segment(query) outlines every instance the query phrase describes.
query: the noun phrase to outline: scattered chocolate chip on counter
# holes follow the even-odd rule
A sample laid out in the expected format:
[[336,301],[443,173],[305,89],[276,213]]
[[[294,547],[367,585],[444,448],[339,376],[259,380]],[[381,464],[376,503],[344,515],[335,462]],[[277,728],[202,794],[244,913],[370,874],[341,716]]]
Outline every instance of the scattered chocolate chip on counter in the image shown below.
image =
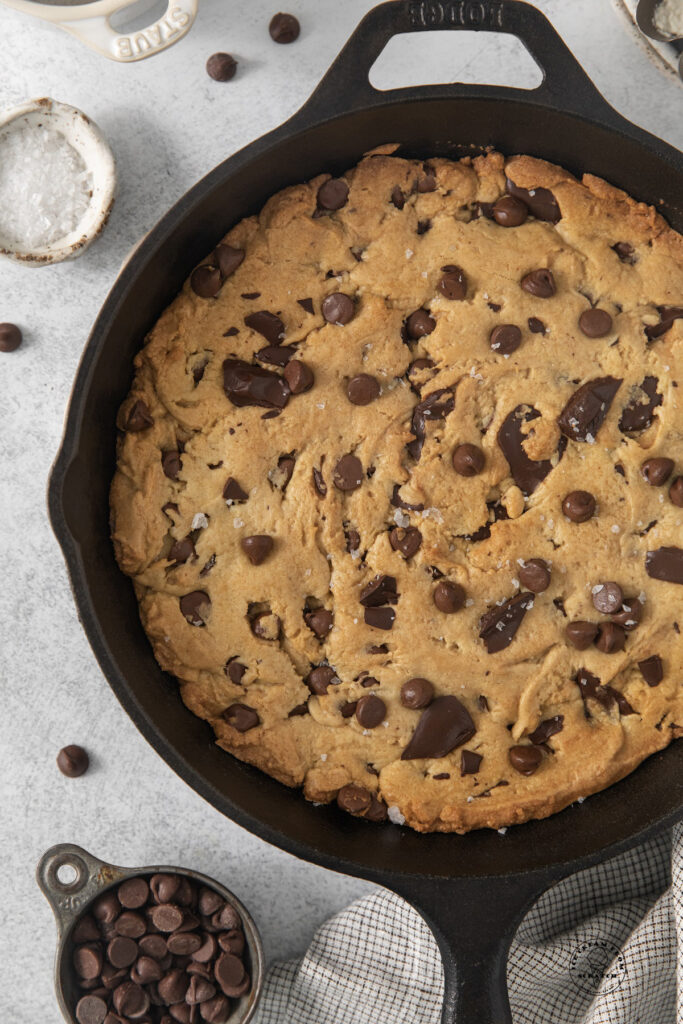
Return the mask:
[[0,323],[0,352],[10,353],[19,348],[22,344],[23,336],[19,327],[12,323]]
[[288,44],[293,42],[299,37],[300,31],[300,24],[297,18],[293,15],[281,12],[274,15],[269,24],[269,32],[271,37],[276,43],[283,44]]
[[85,749],[78,745],[72,744],[61,749],[57,756],[57,765],[62,774],[70,778],[76,778],[81,776],[88,770],[89,764],[89,757]]
[[206,69],[209,76],[214,80],[220,82],[226,82],[232,80],[235,76],[237,69],[238,63],[232,55],[224,52],[217,52],[208,58],[206,65]]

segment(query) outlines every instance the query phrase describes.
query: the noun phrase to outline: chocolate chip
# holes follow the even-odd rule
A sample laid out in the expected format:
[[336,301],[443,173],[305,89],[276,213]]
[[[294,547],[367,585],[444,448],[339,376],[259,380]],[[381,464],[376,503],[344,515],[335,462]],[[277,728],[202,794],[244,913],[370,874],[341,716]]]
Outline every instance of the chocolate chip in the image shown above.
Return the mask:
[[470,774],[477,774],[484,756],[475,752],[467,750],[462,750],[461,755],[461,764],[460,773],[461,777]]
[[78,947],[74,950],[72,960],[75,972],[81,979],[90,980],[97,978],[101,972],[103,963],[102,955],[99,949],[96,945],[83,945]]
[[545,720],[541,721],[535,730],[529,735],[529,739],[532,744],[539,745],[545,744],[550,738],[563,730],[564,715],[557,715]]
[[[657,392],[658,378],[647,375],[638,387],[639,394],[624,408],[619,423],[619,429],[623,432],[635,432],[643,430],[650,426],[654,418],[654,409],[663,404],[663,397],[661,393]],[[641,400],[644,393],[646,400]]]
[[136,939],[145,934],[146,930],[145,920],[142,914],[132,911],[124,911],[116,920],[114,924],[114,932],[119,935]]
[[366,624],[372,627],[385,630],[389,630],[393,628],[395,617],[395,613],[394,609],[387,607],[370,607],[365,609],[364,616],[364,620]]
[[683,549],[671,546],[648,551],[645,560],[645,568],[648,575],[652,578],[663,581],[679,584],[683,584]]
[[489,706],[487,698],[483,695],[479,695],[477,702],[478,706],[481,711],[489,711]]
[[495,606],[483,615],[480,621],[479,637],[483,640],[489,654],[496,653],[506,648],[512,641],[521,624],[526,612],[533,606],[534,600],[533,594],[525,592],[507,600],[503,604]]
[[379,383],[375,377],[369,374],[361,373],[351,378],[346,387],[346,393],[349,400],[352,404],[359,406],[364,406],[369,404],[380,396],[380,387]]
[[347,184],[341,179],[330,178],[319,187],[317,194],[317,204],[320,209],[334,211],[341,209],[348,202],[349,189]]
[[497,442],[510,467],[512,477],[525,496],[532,494],[553,468],[552,460],[533,460],[529,458],[523,446],[527,436],[522,430],[522,425],[540,417],[540,413],[535,408],[523,404],[517,406],[504,420],[497,434]]
[[265,535],[253,535],[241,539],[241,545],[242,549],[247,556],[252,565],[257,566],[263,563],[273,550],[274,543],[272,537]]
[[155,960],[160,961],[164,959],[168,953],[166,942],[162,935],[156,934],[150,934],[141,937],[138,943],[139,949],[142,954]]
[[216,81],[221,82],[226,82],[234,78],[237,67],[237,62],[232,55],[222,52],[217,52],[208,58],[206,65],[206,70],[209,76]]
[[256,332],[260,334],[272,345],[278,345],[285,336],[285,329],[284,324],[280,317],[266,310],[262,310],[247,315],[244,319],[245,325]]
[[371,729],[375,728],[383,722],[386,716],[386,706],[383,700],[374,694],[370,694],[362,697],[356,702],[355,715],[357,720],[364,729]]
[[581,650],[587,649],[594,641],[598,634],[598,625],[584,620],[576,620],[567,624],[565,628],[565,633],[569,641],[576,649]]
[[149,886],[145,879],[140,877],[136,877],[127,880],[119,886],[117,893],[119,901],[124,908],[129,909],[136,909],[142,906],[146,903],[149,896]]
[[288,346],[268,345],[256,352],[255,358],[262,362],[277,366],[284,367],[290,362],[297,353],[297,349],[293,346]]
[[185,999],[185,994],[189,985],[189,979],[185,972],[177,968],[170,971],[158,984],[158,991],[160,996],[167,1004],[172,1005],[180,1002]]
[[72,939],[75,944],[83,944],[89,942],[98,941],[100,938],[100,932],[94,919],[89,915],[85,915],[76,922],[72,935]]
[[340,789],[337,795],[337,803],[340,808],[348,813],[355,815],[360,815],[371,807],[372,795],[366,788],[353,784],[347,784]]
[[430,705],[424,710],[409,742],[401,756],[401,760],[444,757],[454,749],[464,744],[475,734],[476,730],[473,720],[464,705],[455,696],[441,696],[434,699]]
[[[221,243],[216,248],[214,252],[214,258],[217,265],[224,280],[233,274],[243,261],[245,257],[245,249],[234,247],[226,243]],[[233,333],[238,333],[236,328],[232,328]]]
[[401,688],[400,695],[401,704],[405,707],[415,710],[422,709],[428,706],[434,698],[434,686],[428,679],[417,677],[404,682]]
[[444,297],[450,300],[462,300],[466,299],[468,282],[464,271],[458,265],[446,265],[441,268],[443,275],[438,282],[437,287]]
[[406,330],[409,338],[415,340],[432,333],[436,327],[436,322],[430,314],[428,310],[421,308],[410,314],[405,323]]
[[327,487],[322,474],[321,470],[314,467],[312,471],[313,481],[315,489],[319,496],[324,498],[327,493]]
[[0,324],[0,352],[10,353],[19,348],[22,343],[23,338],[21,330],[15,324],[6,322]]
[[244,967],[241,960],[233,954],[229,953],[222,953],[216,962],[214,969],[215,978],[226,996],[234,996],[241,986],[244,979],[245,973]]
[[645,327],[645,334],[649,341],[655,340],[667,333],[676,319],[683,318],[683,307],[659,306],[658,310],[660,317],[660,324],[650,325]]
[[316,695],[323,695],[327,693],[329,685],[335,680],[339,682],[333,669],[327,665],[320,665],[312,670],[306,678],[305,681],[312,693]]
[[150,880],[150,888],[154,898],[157,903],[162,904],[170,903],[176,896],[180,887],[181,881],[181,876],[174,874],[154,874]]
[[298,37],[300,33],[300,24],[297,18],[290,14],[280,12],[273,16],[269,25],[269,33],[274,42],[281,44],[288,44],[294,42]]
[[170,450],[162,452],[162,469],[166,477],[172,480],[176,480],[182,468],[182,462],[180,457],[180,453],[176,450]]
[[543,753],[537,746],[528,746],[518,745],[510,748],[508,752],[508,757],[511,765],[516,771],[525,776],[530,776],[537,770],[541,763],[543,758]]
[[551,572],[547,562],[541,559],[534,558],[524,562],[519,568],[518,572],[519,580],[527,589],[535,594],[541,593],[548,589],[551,581]]
[[389,534],[390,543],[392,548],[400,552],[406,560],[414,556],[421,546],[422,540],[422,534],[416,527],[410,527],[406,529],[401,527],[394,527]]
[[399,596],[396,590],[396,577],[381,574],[374,577],[361,591],[359,599],[361,604],[365,607],[377,607],[386,604],[396,604]]
[[278,616],[268,611],[264,611],[254,616],[251,620],[251,628],[254,635],[269,642],[273,642],[279,639],[281,631],[281,622]]
[[198,627],[204,627],[211,608],[211,600],[208,594],[200,589],[183,596],[179,600],[179,606],[181,612],[189,624]]
[[681,476],[675,478],[669,489],[669,498],[673,505],[679,508],[683,508],[683,477]]
[[629,242],[618,242],[611,247],[623,263],[634,264],[636,260],[633,258],[634,248]]
[[222,285],[222,276],[220,271],[217,267],[206,264],[195,268],[190,279],[190,286],[197,296],[204,298],[211,298],[217,295]]
[[436,177],[432,171],[425,168],[426,174],[417,180],[416,187],[418,193],[427,193],[435,191],[437,187]]
[[624,649],[626,636],[624,630],[618,625],[613,622],[604,622],[599,625],[598,630],[598,637],[595,642],[597,649],[606,654],[617,652]]
[[306,298],[302,299],[298,299],[297,302],[306,312],[312,315],[314,312],[313,302],[312,298]]
[[529,189],[524,189],[516,185],[511,179],[506,178],[506,191],[516,198],[522,200],[536,219],[556,223],[561,219],[561,212],[554,194],[548,189],[541,187]]
[[454,450],[452,456],[452,463],[453,467],[458,474],[465,477],[471,477],[481,473],[485,464],[485,458],[484,454],[479,447],[469,443],[464,443],[457,446]]
[[168,560],[176,565],[184,564],[191,558],[196,558],[196,553],[194,543],[189,535],[173,542],[168,554]]
[[621,609],[623,602],[623,593],[620,586],[612,581],[596,585],[593,589],[592,598],[594,607],[602,614],[611,614],[617,612]]
[[411,422],[411,429],[416,438],[406,446],[409,453],[415,460],[419,460],[426,437],[426,421],[433,419],[444,419],[453,411],[455,399],[451,389],[446,388],[434,391],[419,402],[414,409]]
[[147,992],[140,986],[131,981],[125,981],[113,991],[113,1004],[116,1011],[122,1015],[136,1019],[143,1016],[149,1007],[150,1001]]
[[340,458],[335,467],[333,474],[333,484],[340,490],[344,492],[350,492],[359,488],[363,481],[363,468],[359,459],[350,453]]
[[239,407],[252,406],[281,409],[285,407],[290,396],[290,388],[286,381],[274,372],[236,359],[228,359],[223,362],[224,389],[227,397],[233,405]]
[[445,614],[451,614],[460,610],[464,605],[466,597],[465,591],[459,584],[445,580],[441,580],[435,587],[433,593],[433,601],[438,610]]
[[89,766],[89,758],[87,753],[81,746],[74,744],[70,744],[60,750],[57,756],[57,765],[61,773],[70,778],[76,778],[82,776],[87,770]]
[[590,338],[601,338],[609,334],[612,329],[613,323],[612,318],[608,312],[599,308],[592,308],[582,312],[578,321],[579,326],[583,334]]
[[324,639],[333,628],[334,620],[333,612],[323,608],[309,612],[304,615],[305,622],[318,639]]
[[220,910],[214,913],[212,917],[214,925],[221,929],[233,929],[241,926],[241,920],[237,911],[227,901]]
[[127,433],[136,433],[147,429],[153,425],[154,421],[147,405],[143,400],[139,399],[134,402],[127,415],[124,428]]
[[103,925],[107,925],[112,924],[121,913],[121,907],[117,897],[113,890],[105,893],[95,901],[92,907],[92,914],[95,919]]
[[230,475],[227,479],[222,492],[223,499],[232,503],[245,501],[248,499],[248,495],[239,484],[235,478]]
[[578,523],[582,523],[587,521],[595,514],[596,506],[596,502],[594,497],[591,493],[581,490],[576,490],[567,494],[563,500],[562,505],[562,509],[565,516],[573,522]]
[[342,718],[347,719],[353,716],[355,712],[357,702],[346,702],[340,706],[340,711]]
[[291,359],[284,368],[284,377],[288,384],[292,393],[296,395],[306,392],[313,386],[314,380],[314,374],[308,365],[297,359]]
[[611,620],[624,629],[629,632],[636,628],[640,621],[642,616],[643,606],[638,598],[625,598],[623,602],[622,607],[618,612],[611,615]]
[[519,226],[526,221],[528,214],[528,207],[524,202],[512,195],[504,195],[493,204],[492,215],[497,224],[504,227],[514,227]]
[[130,975],[131,980],[140,985],[148,985],[159,981],[163,976],[163,970],[159,962],[154,958],[147,956],[140,956],[131,970]]
[[230,1004],[227,998],[223,994],[218,994],[213,999],[207,1000],[201,1004],[200,1010],[202,1019],[208,1024],[227,1024],[231,1011]]
[[646,482],[652,486],[660,486],[666,483],[672,472],[674,467],[674,462],[671,458],[660,457],[647,459],[641,466],[641,472]]
[[102,998],[90,994],[82,997],[77,1003],[75,1013],[79,1024],[103,1024],[104,1020],[107,1015],[107,1004]]
[[328,323],[340,326],[348,324],[353,318],[355,314],[355,305],[350,296],[340,292],[329,294],[323,301],[321,307],[322,314],[324,318]]
[[400,495],[400,484],[395,484],[392,492],[391,503],[393,507],[402,509],[408,511],[424,511],[424,503],[412,504],[403,501]]
[[557,422],[563,434],[571,440],[592,443],[596,440],[599,430],[605,419],[622,380],[608,377],[594,379],[585,383],[572,395],[558,417]]
[[649,687],[656,687],[663,680],[663,665],[661,657],[656,654],[638,662],[638,667],[645,681]]
[[528,320],[528,325],[529,329],[532,333],[539,334],[546,334],[546,329],[545,324],[539,319],[535,317],[530,317]]
[[260,718],[257,712],[252,708],[242,703],[238,702],[231,705],[223,711],[222,716],[225,721],[237,731],[241,733],[247,732],[260,724]]
[[552,271],[547,268],[539,268],[529,273],[522,278],[521,285],[522,289],[537,298],[549,298],[556,294],[556,287]]
[[500,324],[494,328],[491,332],[489,340],[491,349],[496,352],[505,355],[511,354],[518,349],[521,343],[522,337],[521,331],[519,327],[513,324]]
[[579,687],[584,703],[589,699],[594,699],[608,711],[616,704],[621,715],[629,715],[635,713],[627,699],[618,691],[607,685],[601,685],[600,679],[584,668],[580,668],[577,672],[575,681]]
[[183,956],[187,956],[192,954],[198,950],[202,944],[200,936],[193,932],[189,931],[178,931],[169,937],[167,943],[169,952],[174,955]]
[[138,957],[138,945],[132,938],[119,935],[112,939],[107,946],[107,957],[112,966],[119,969],[128,967],[136,961]]

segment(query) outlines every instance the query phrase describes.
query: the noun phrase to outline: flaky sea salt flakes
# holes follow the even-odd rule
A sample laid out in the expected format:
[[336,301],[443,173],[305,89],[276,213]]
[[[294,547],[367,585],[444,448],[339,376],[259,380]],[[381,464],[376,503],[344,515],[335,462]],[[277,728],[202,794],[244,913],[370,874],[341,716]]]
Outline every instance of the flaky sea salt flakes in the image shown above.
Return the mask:
[[194,515],[191,526],[192,530],[200,529],[204,529],[208,527],[209,521],[206,515],[202,512],[199,512]]
[[92,195],[93,179],[80,155],[61,133],[53,128],[10,125],[0,135],[0,236],[6,244],[21,251],[31,251],[57,242],[76,229],[86,213]]
[[400,509],[396,509],[393,517],[395,522],[397,526],[405,528],[410,525],[410,519],[408,515]]
[[405,818],[402,814],[399,809],[397,805],[390,805],[387,810],[388,817],[391,822],[398,825],[403,825],[405,822]]

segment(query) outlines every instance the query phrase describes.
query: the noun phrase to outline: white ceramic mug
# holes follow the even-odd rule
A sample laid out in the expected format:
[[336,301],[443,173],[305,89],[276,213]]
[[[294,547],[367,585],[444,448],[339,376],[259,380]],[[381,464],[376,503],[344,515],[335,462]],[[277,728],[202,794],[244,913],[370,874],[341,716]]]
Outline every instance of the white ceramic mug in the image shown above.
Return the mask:
[[50,0],[0,0],[4,4],[17,10],[57,24],[98,52],[111,59],[121,62],[133,62],[146,58],[166,49],[181,39],[190,29],[196,16],[199,0],[168,0],[165,14],[151,25],[126,35],[116,31],[109,22],[112,15],[130,6],[133,0],[67,0],[61,4]]

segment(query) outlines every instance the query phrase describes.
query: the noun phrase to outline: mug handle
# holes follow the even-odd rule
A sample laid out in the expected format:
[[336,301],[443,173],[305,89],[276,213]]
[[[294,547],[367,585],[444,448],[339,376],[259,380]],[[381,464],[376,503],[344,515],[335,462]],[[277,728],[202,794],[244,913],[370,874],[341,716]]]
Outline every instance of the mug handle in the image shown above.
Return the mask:
[[110,23],[111,14],[126,7],[118,0],[106,4],[102,12],[86,17],[73,17],[78,8],[68,8],[69,17],[62,17],[63,8],[55,8],[41,16],[56,23],[94,50],[109,58],[122,63],[130,63],[142,60],[169,48],[185,36],[192,26],[196,17],[199,0],[168,0],[166,11],[161,18],[149,26],[126,35],[115,30]]

